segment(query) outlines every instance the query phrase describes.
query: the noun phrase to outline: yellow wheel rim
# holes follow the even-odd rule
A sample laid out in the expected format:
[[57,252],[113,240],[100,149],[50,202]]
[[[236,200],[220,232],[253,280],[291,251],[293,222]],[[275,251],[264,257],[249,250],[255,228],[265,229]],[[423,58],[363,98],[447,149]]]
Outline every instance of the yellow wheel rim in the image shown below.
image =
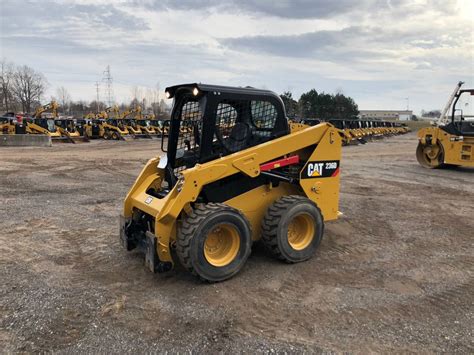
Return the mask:
[[440,152],[440,150],[438,146],[427,146],[429,147],[425,147],[423,151],[430,160],[437,159]]
[[240,248],[240,241],[239,234],[235,226],[228,224],[220,224],[211,230],[206,237],[204,245],[204,255],[207,261],[212,265],[218,267],[222,267],[228,265],[234,260],[238,253]]
[[417,158],[420,164],[426,167],[433,168],[439,167],[442,164],[440,163],[442,151],[439,145],[423,145],[420,143],[417,149]]
[[288,226],[288,241],[291,247],[296,250],[302,250],[306,248],[312,241],[314,237],[315,231],[315,226],[312,218],[308,213],[304,213],[296,216],[292,219]]

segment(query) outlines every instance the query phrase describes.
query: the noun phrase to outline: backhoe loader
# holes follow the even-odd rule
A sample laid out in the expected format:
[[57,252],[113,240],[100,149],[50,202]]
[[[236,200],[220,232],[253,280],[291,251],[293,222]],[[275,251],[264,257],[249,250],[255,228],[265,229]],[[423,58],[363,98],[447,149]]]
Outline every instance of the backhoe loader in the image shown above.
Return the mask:
[[[145,253],[145,265],[153,272],[169,271],[178,260],[190,273],[208,282],[224,281],[239,272],[249,256],[253,242],[261,239],[271,255],[288,263],[302,262],[313,256],[322,240],[325,222],[337,219],[338,211],[341,147],[341,139],[337,129],[329,123],[322,123],[314,126],[296,125],[289,127],[282,99],[270,90],[197,84],[186,84],[166,88],[167,97],[174,99],[171,116],[169,138],[162,138],[162,149],[167,153],[149,160],[126,196],[120,220],[120,242],[126,250],[139,249]],[[179,133],[185,116],[188,120],[192,112],[191,129],[185,136]]]
[[[59,105],[55,101],[51,101],[51,102],[45,105],[38,107],[35,112],[32,118],[24,118],[26,129],[26,133],[31,134],[42,134],[50,136],[53,141],[63,141],[68,138],[63,138],[61,134],[56,126],[54,120],[59,118],[58,111]],[[43,114],[47,112],[47,111],[51,111],[51,117],[43,117]]]
[[418,135],[419,143],[416,152],[417,161],[424,167],[429,168],[437,168],[447,165],[452,165],[468,167],[474,167],[474,89],[461,89],[463,82],[459,82],[456,86],[440,116],[434,127],[423,128],[418,131]]

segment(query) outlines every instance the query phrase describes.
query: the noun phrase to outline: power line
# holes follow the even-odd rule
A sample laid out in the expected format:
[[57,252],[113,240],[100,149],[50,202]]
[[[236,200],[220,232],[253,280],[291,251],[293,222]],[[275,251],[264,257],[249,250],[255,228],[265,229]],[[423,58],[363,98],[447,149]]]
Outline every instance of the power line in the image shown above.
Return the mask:
[[113,103],[113,93],[112,82],[112,78],[110,70],[110,65],[107,65],[106,69],[103,73],[103,77],[102,81],[105,83],[106,87],[106,97],[108,106],[111,107]]
[[99,113],[99,85],[100,85],[98,81],[95,84],[96,90],[96,94],[97,96],[96,101],[97,113]]

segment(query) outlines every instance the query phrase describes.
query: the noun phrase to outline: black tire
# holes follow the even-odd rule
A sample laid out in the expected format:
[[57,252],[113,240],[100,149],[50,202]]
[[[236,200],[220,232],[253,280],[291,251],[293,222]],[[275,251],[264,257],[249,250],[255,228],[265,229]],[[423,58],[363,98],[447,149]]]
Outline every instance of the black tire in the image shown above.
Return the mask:
[[120,140],[120,136],[119,133],[114,131],[111,136],[112,140]]
[[[295,195],[291,195],[282,197],[273,203],[268,209],[262,222],[262,239],[266,247],[274,257],[289,263],[294,263],[304,261],[312,257],[315,253],[322,240],[324,229],[324,221],[320,210],[314,202],[303,196]],[[293,229],[294,226],[303,225],[302,229],[305,230],[303,238],[290,241],[289,231],[290,223]]]
[[[184,218],[177,232],[176,252],[181,264],[190,272],[203,280],[210,282],[216,282],[226,280],[238,273],[245,263],[250,254],[252,242],[250,225],[244,215],[237,210],[221,203],[209,203],[196,206],[192,213]],[[221,228],[230,230],[231,238],[234,243],[229,254],[229,262],[220,264],[216,260],[213,265],[211,255],[214,251],[210,250],[207,244],[211,235],[215,236],[216,230]],[[219,244],[216,249],[222,248]],[[221,242],[220,237],[217,243]]]

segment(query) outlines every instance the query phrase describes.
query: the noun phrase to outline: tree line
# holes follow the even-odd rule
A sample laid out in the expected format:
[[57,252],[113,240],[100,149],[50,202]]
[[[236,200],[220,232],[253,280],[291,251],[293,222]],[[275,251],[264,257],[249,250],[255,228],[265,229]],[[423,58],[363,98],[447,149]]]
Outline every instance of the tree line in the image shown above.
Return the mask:
[[356,117],[359,113],[358,106],[353,99],[339,92],[335,94],[330,94],[323,92],[318,93],[314,88],[301,95],[298,101],[294,99],[291,92],[287,91],[280,96],[285,105],[286,111],[289,118],[302,118],[331,119],[348,119]]
[[[60,111],[64,114],[80,117],[85,114],[91,112],[98,112],[106,109],[107,104],[101,100],[94,100],[90,102],[82,100],[74,101],[66,88],[62,86],[57,88],[54,96],[46,99],[46,91],[50,84],[45,76],[41,73],[26,65],[17,65],[4,59],[0,60],[0,112],[7,112],[11,111],[15,112],[32,113],[45,102],[53,100],[57,101],[60,106]],[[123,111],[131,107],[141,106],[144,113],[153,112],[156,116],[167,117],[167,106],[163,98],[160,99],[160,92],[158,84],[156,88],[143,88],[135,86],[131,88],[131,93],[132,99],[129,104],[123,102],[118,104],[119,109]]]

